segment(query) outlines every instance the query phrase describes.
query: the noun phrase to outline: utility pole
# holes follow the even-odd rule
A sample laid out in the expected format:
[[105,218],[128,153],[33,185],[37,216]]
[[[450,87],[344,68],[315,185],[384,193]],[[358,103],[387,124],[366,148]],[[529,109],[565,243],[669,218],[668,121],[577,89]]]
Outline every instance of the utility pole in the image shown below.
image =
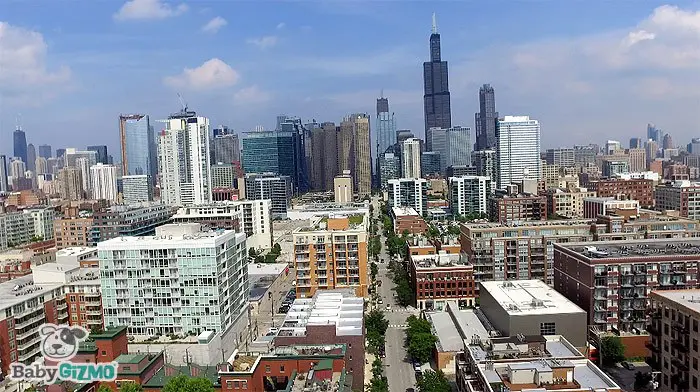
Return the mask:
[[268,291],[268,296],[271,301],[271,309],[272,325],[273,329],[275,327],[275,323],[274,316],[275,315],[274,310],[274,297],[272,292],[270,291]]

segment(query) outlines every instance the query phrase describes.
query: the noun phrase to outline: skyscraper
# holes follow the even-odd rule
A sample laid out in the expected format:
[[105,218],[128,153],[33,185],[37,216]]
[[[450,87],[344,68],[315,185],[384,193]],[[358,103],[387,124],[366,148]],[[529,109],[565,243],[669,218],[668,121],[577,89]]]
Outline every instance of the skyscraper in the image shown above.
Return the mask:
[[93,151],[96,153],[96,157],[97,163],[108,164],[108,153],[107,146],[105,145],[98,145],[94,146],[89,146],[87,147],[87,151]]
[[672,149],[674,148],[674,144],[671,135],[668,133],[666,133],[663,138],[662,144],[662,148],[665,149]]
[[166,128],[161,132],[158,142],[158,154],[159,170],[161,174],[161,199],[164,204],[184,206],[209,203],[211,200],[210,151],[209,137],[210,133],[208,118],[199,116],[193,111],[188,111],[186,107],[181,112],[173,114],[165,121]]
[[27,145],[27,159],[25,162],[28,170],[29,170],[35,173],[36,171],[35,163],[37,155],[36,154],[36,149],[34,145],[30,143],[30,144]]
[[389,148],[382,154],[380,154],[380,171],[381,189],[386,190],[388,186],[388,181],[394,179],[399,179],[401,176],[400,148],[398,143]]
[[496,148],[496,122],[498,118],[498,113],[495,109],[495,95],[493,87],[488,84],[484,84],[479,91],[480,112],[475,114],[476,139],[475,148],[476,151]]
[[52,157],[52,149],[50,145],[49,145],[43,144],[45,145],[40,145],[38,148],[38,156],[41,157],[48,159]]
[[90,197],[92,193],[91,179],[90,174],[90,167],[96,163],[90,162],[89,158],[85,157],[80,157],[75,160],[75,167],[80,170],[82,182],[82,189],[85,193],[86,197]]
[[416,138],[406,139],[402,144],[402,178],[421,178],[421,157],[420,140]]
[[647,140],[652,140],[658,144],[660,146],[663,140],[663,134],[662,130],[658,128],[652,123],[648,123],[647,128]]
[[92,187],[92,198],[96,200],[108,200],[113,202],[117,200],[117,170],[115,166],[111,165],[106,165],[98,162],[97,164],[90,167],[90,175]]
[[632,137],[634,138],[630,138],[629,147],[631,149],[639,148],[643,148],[643,144],[642,139],[637,137]]
[[538,121],[525,116],[506,116],[498,120],[496,132],[497,142],[498,184],[499,189],[509,184],[517,183],[526,178],[540,179],[541,175],[540,142],[540,125]]
[[328,191],[333,189],[334,180],[335,176],[339,174],[338,165],[338,136],[339,128],[332,122],[325,122],[321,124],[323,131],[323,173],[324,177],[323,186],[324,190]]
[[152,129],[148,115],[140,114],[128,114],[119,116],[120,141],[122,172],[123,175],[150,175],[151,184],[155,184],[155,178],[158,172],[154,148],[155,142]]
[[378,171],[379,165],[380,155],[384,153],[387,149],[396,142],[396,124],[394,114],[389,112],[389,106],[387,98],[382,97],[377,99],[376,131],[377,142],[376,147],[377,158],[375,167]]
[[369,116],[366,114],[353,114],[344,118],[340,126],[340,130],[338,142],[338,168],[341,173],[348,169],[353,177],[353,187],[359,195],[369,195],[371,192],[371,162],[370,139],[370,129]]
[[9,191],[8,181],[7,164],[7,159],[5,155],[0,155],[0,193],[5,193]]
[[437,27],[435,13],[433,17],[432,33],[430,37],[430,61],[423,64],[424,76],[424,117],[425,121],[426,151],[432,151],[432,147],[430,133],[430,129],[435,127],[447,129],[451,127],[451,115],[450,96],[448,82],[448,67],[447,62],[441,60],[440,34],[437,31]]
[[13,150],[14,157],[20,158],[23,162],[27,163],[27,147],[26,136],[25,132],[19,128],[13,132],[14,152]]
[[460,165],[471,166],[471,159],[472,145],[470,136],[471,128],[459,126],[449,127],[446,134],[447,166],[456,166]]
[[227,127],[223,126],[214,130],[214,136],[212,142],[212,155],[213,159],[212,163],[225,163],[230,164],[234,162],[240,163],[241,158],[240,151],[240,144],[238,135],[232,130]]

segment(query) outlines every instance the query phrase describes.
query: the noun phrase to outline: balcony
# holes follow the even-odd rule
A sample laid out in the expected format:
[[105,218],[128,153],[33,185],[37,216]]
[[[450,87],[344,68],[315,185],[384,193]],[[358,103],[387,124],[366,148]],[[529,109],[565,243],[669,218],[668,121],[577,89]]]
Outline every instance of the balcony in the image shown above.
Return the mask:
[[686,334],[690,332],[689,331],[687,327],[686,327],[682,324],[678,322],[673,322],[672,327],[673,330],[677,331],[682,334]]
[[679,340],[674,340],[671,345],[679,351],[684,353],[688,353],[689,352],[688,345]]
[[645,343],[645,345],[650,351],[658,353],[661,352],[660,348],[650,341],[649,341]]
[[684,371],[688,371],[689,369],[688,365],[687,365],[677,357],[673,357],[675,358],[672,358],[671,363],[679,369],[679,370]]

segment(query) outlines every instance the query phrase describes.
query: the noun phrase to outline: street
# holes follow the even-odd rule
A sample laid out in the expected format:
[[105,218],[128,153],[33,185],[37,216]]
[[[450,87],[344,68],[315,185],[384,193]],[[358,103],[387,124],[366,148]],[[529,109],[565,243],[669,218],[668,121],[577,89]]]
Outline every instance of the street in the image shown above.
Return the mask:
[[[388,268],[389,256],[384,245],[385,239],[380,219],[381,215],[380,205],[377,198],[373,198],[374,212],[374,217],[379,223],[378,231],[381,237],[382,249],[380,256],[381,261],[378,265],[378,274],[377,279],[382,282],[377,291],[383,303],[377,306],[385,311],[385,317],[390,324],[385,336],[386,344],[386,356],[383,360],[390,390],[403,392],[408,388],[415,388],[415,375],[411,361],[404,346],[405,335],[404,328],[407,318],[412,314],[418,315],[418,311],[401,307],[396,302],[393,289],[394,285]],[[389,310],[385,307],[390,306]]]

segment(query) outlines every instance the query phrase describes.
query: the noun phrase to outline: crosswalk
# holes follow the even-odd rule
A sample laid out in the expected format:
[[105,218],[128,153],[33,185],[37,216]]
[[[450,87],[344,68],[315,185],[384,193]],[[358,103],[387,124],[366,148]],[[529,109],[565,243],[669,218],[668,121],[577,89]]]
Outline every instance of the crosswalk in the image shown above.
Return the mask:
[[404,329],[408,328],[408,325],[406,324],[389,324],[388,326],[389,328]]

